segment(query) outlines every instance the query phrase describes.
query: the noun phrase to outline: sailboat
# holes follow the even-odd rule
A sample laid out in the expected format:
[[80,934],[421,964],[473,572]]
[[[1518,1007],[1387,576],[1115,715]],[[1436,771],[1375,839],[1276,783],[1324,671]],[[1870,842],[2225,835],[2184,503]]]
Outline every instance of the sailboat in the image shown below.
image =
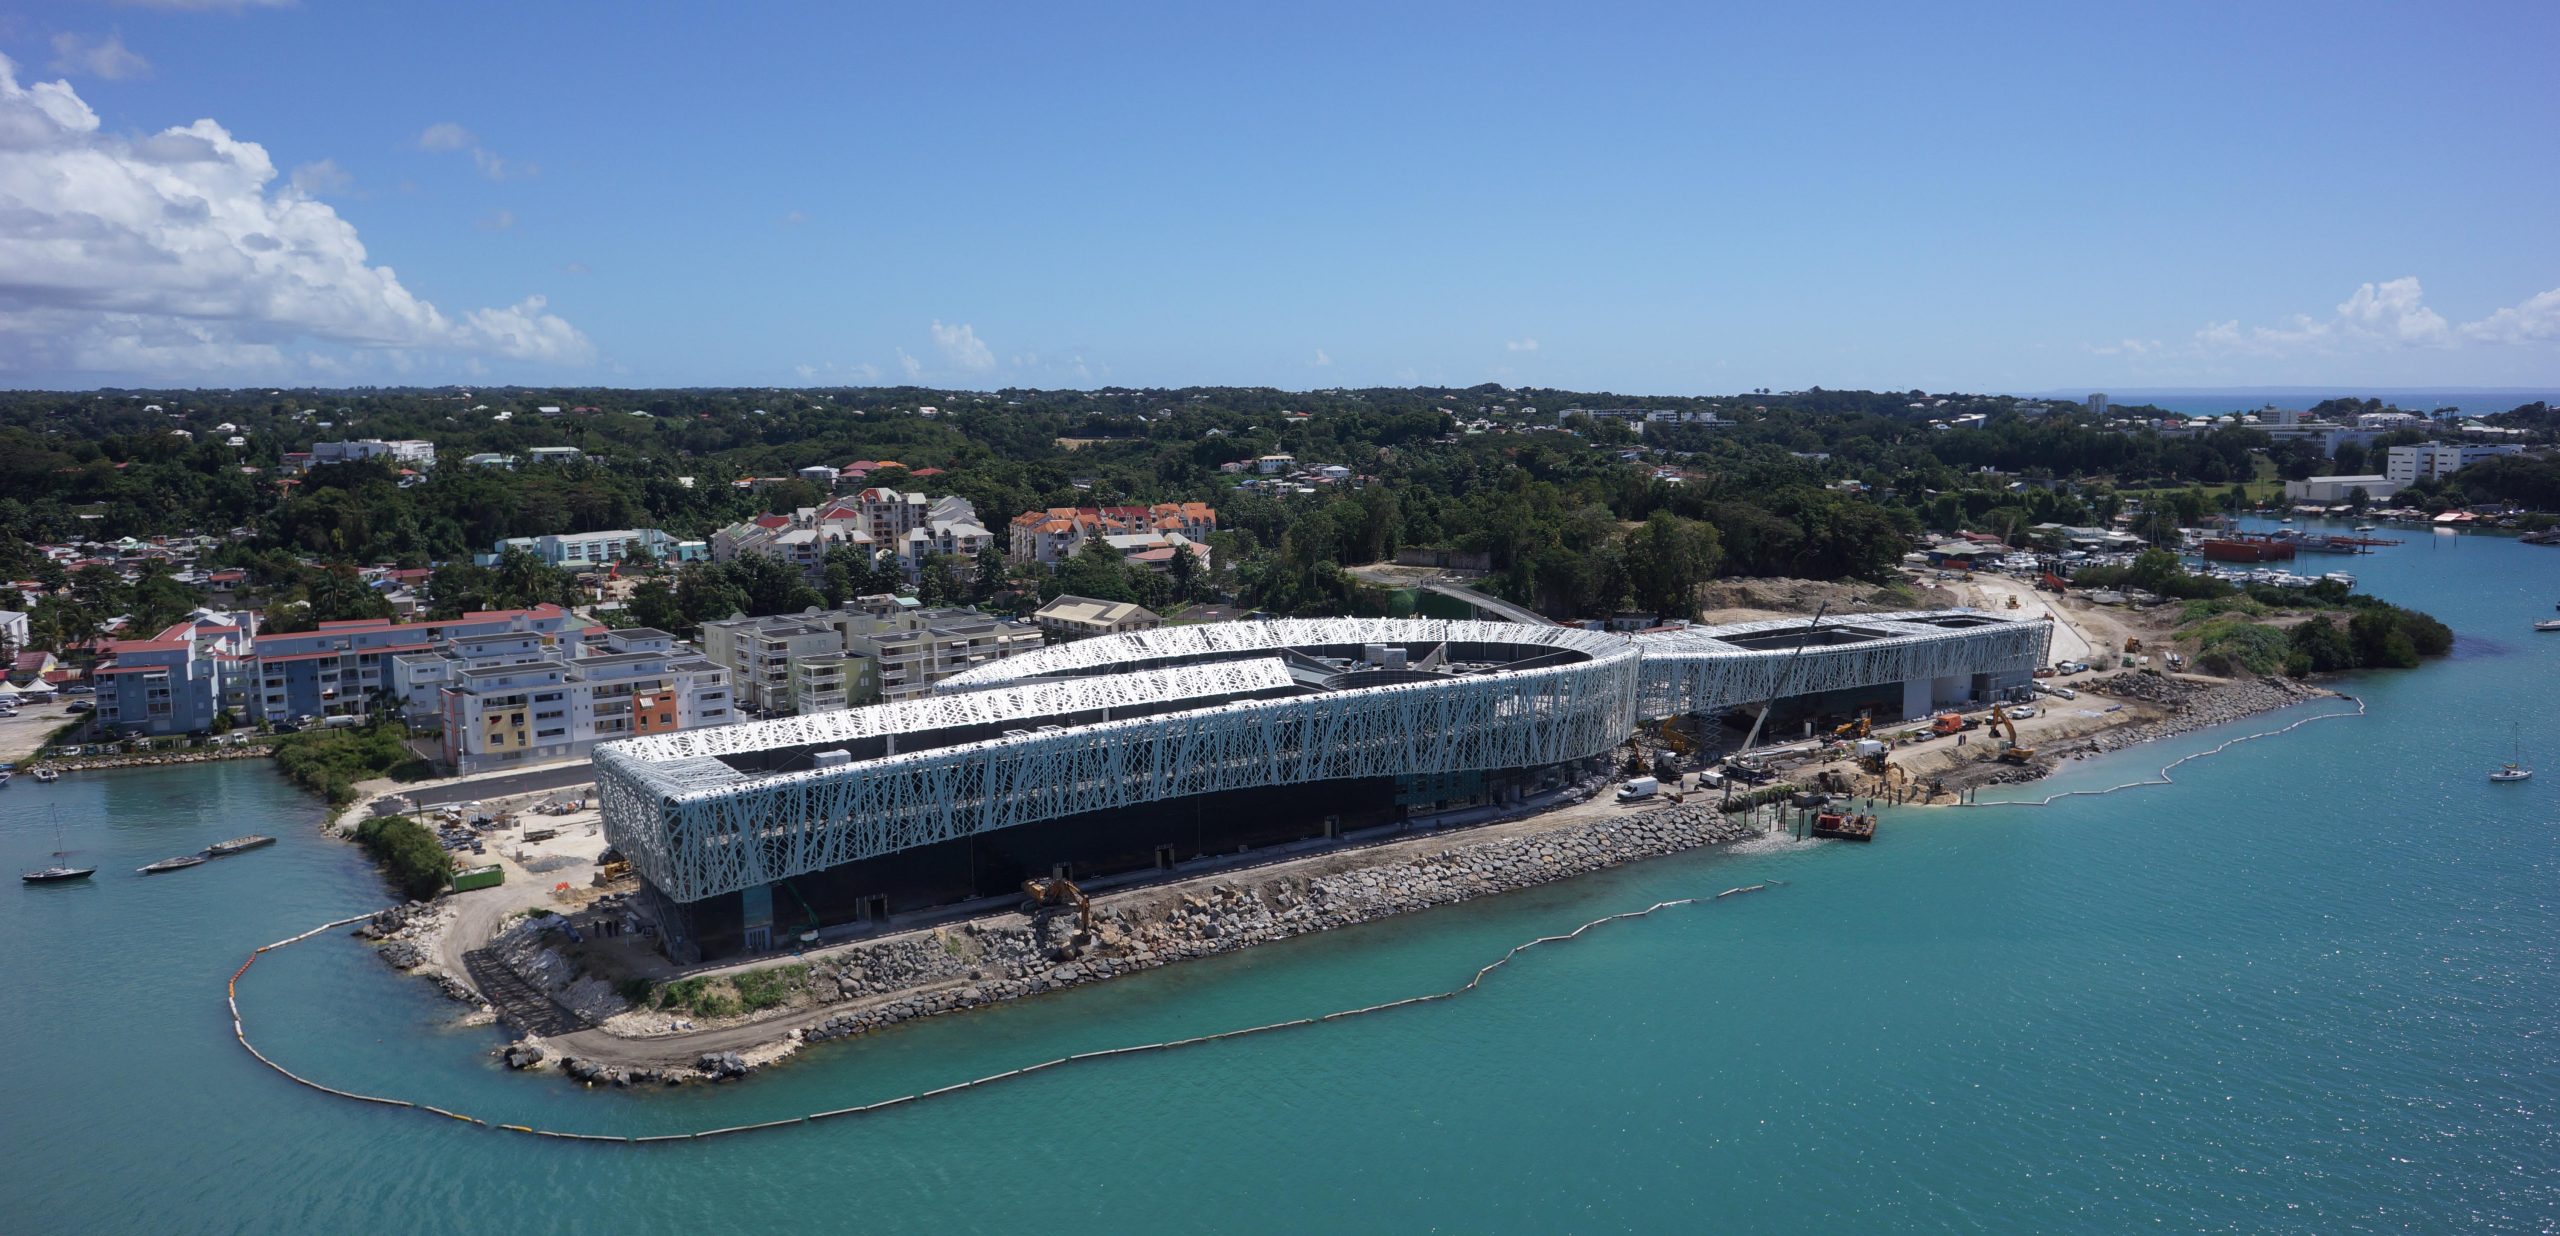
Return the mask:
[[[87,879],[94,874],[95,868],[76,868],[57,862],[53,865],[42,869],[22,873],[22,881],[30,884],[68,882]],[[58,859],[68,853],[63,841],[58,808],[53,814],[53,822],[57,837],[57,849],[53,855]]]
[[2509,762],[2489,774],[2490,781],[2498,783],[2519,782],[2529,779],[2533,774],[2533,770],[2523,767],[2520,763],[2520,726],[2519,726]]

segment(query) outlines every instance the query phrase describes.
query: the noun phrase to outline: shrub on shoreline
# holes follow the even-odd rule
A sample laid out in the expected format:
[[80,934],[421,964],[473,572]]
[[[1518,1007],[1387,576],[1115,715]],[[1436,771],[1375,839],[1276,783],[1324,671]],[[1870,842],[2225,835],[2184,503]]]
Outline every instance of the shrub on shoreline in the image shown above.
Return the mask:
[[413,900],[429,900],[444,891],[452,876],[452,860],[432,833],[408,817],[394,815],[366,819],[356,828],[356,840],[382,868],[404,897]]
[[309,730],[283,736],[275,743],[278,768],[296,784],[327,799],[333,807],[343,807],[354,801],[357,782],[388,774],[410,780],[426,771],[424,763],[405,747],[406,727],[385,721],[359,729]]

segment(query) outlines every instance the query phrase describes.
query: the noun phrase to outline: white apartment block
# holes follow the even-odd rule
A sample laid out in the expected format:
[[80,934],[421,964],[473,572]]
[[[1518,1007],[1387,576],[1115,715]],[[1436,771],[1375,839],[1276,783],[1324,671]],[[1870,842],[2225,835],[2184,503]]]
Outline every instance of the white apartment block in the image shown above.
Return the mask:
[[923,609],[900,597],[862,597],[843,608],[755,618],[739,617],[703,624],[705,656],[731,673],[742,707],[761,711],[806,713],[921,694],[944,677],[1045,645],[1040,628],[963,608]]
[[469,773],[521,764],[571,759],[589,754],[598,742],[731,723],[737,720],[727,672],[657,630],[635,629],[609,633],[604,651],[576,657],[571,650],[556,651],[539,660],[461,664],[439,688],[442,762],[455,773]]
[[706,658],[729,671],[740,708],[758,712],[798,711],[792,674],[793,663],[809,658],[842,654],[845,648],[841,634],[812,615],[755,618],[740,616],[702,624],[701,638]]
[[362,439],[345,441],[315,442],[310,451],[310,464],[317,465],[380,459],[422,470],[432,468],[435,462],[435,446],[426,440],[398,440]]
[[874,486],[821,507],[803,508],[789,515],[770,514],[721,529],[711,538],[710,553],[714,561],[731,561],[751,553],[776,557],[800,569],[813,582],[822,576],[827,552],[835,546],[846,545],[894,555],[909,581],[919,578],[924,559],[933,555],[972,556],[994,541],[994,535],[980,523],[970,502],[953,494],[936,498]]
[[2438,443],[2432,444],[2395,446],[2388,449],[2384,476],[2402,486],[2424,481],[2440,480],[2472,464],[2498,456],[2520,453],[2523,447],[2515,444],[2476,444]]

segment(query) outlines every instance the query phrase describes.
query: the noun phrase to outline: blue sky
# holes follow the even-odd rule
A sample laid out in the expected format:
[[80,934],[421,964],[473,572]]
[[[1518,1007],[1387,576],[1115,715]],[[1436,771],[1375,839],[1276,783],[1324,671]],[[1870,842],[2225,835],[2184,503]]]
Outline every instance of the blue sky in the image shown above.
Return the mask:
[[1536,384],[1645,393],[1809,386],[1999,390],[2249,385],[2560,386],[2559,9],[2546,5],[2118,6],[2083,12],[1931,6],[1138,6],[740,5],[727,17],[627,4],[65,3],[0,22],[0,385],[583,382],[616,385]]

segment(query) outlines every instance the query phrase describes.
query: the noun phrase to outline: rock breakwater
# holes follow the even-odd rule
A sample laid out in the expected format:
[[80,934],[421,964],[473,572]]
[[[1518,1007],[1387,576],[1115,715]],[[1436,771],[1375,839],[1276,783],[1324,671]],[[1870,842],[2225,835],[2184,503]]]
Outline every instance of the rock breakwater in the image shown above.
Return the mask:
[[2088,682],[2089,691],[2119,699],[2138,700],[2168,708],[2172,715],[2157,721],[2093,735],[2083,755],[2105,754],[2184,733],[2236,721],[2314,699],[2335,697],[2335,693],[2303,682],[2277,677],[2206,682],[2135,670]]
[[1536,886],[1566,877],[1759,835],[1754,825],[1705,805],[1683,805],[1565,824],[1515,835],[1461,839],[1385,861],[1314,873],[1295,863],[1255,873],[1122,893],[1102,900],[1088,931],[1070,911],[999,915],[856,948],[809,965],[796,1015],[774,1020],[766,1050],[697,1054],[691,1069],[641,1067],[667,1061],[669,1040],[628,1039],[628,1050],[596,1049],[595,1035],[581,1035],[580,1053],[561,1062],[572,1077],[609,1084],[739,1077],[801,1045],[848,1037],[913,1019],[1016,999],[1269,942]]

